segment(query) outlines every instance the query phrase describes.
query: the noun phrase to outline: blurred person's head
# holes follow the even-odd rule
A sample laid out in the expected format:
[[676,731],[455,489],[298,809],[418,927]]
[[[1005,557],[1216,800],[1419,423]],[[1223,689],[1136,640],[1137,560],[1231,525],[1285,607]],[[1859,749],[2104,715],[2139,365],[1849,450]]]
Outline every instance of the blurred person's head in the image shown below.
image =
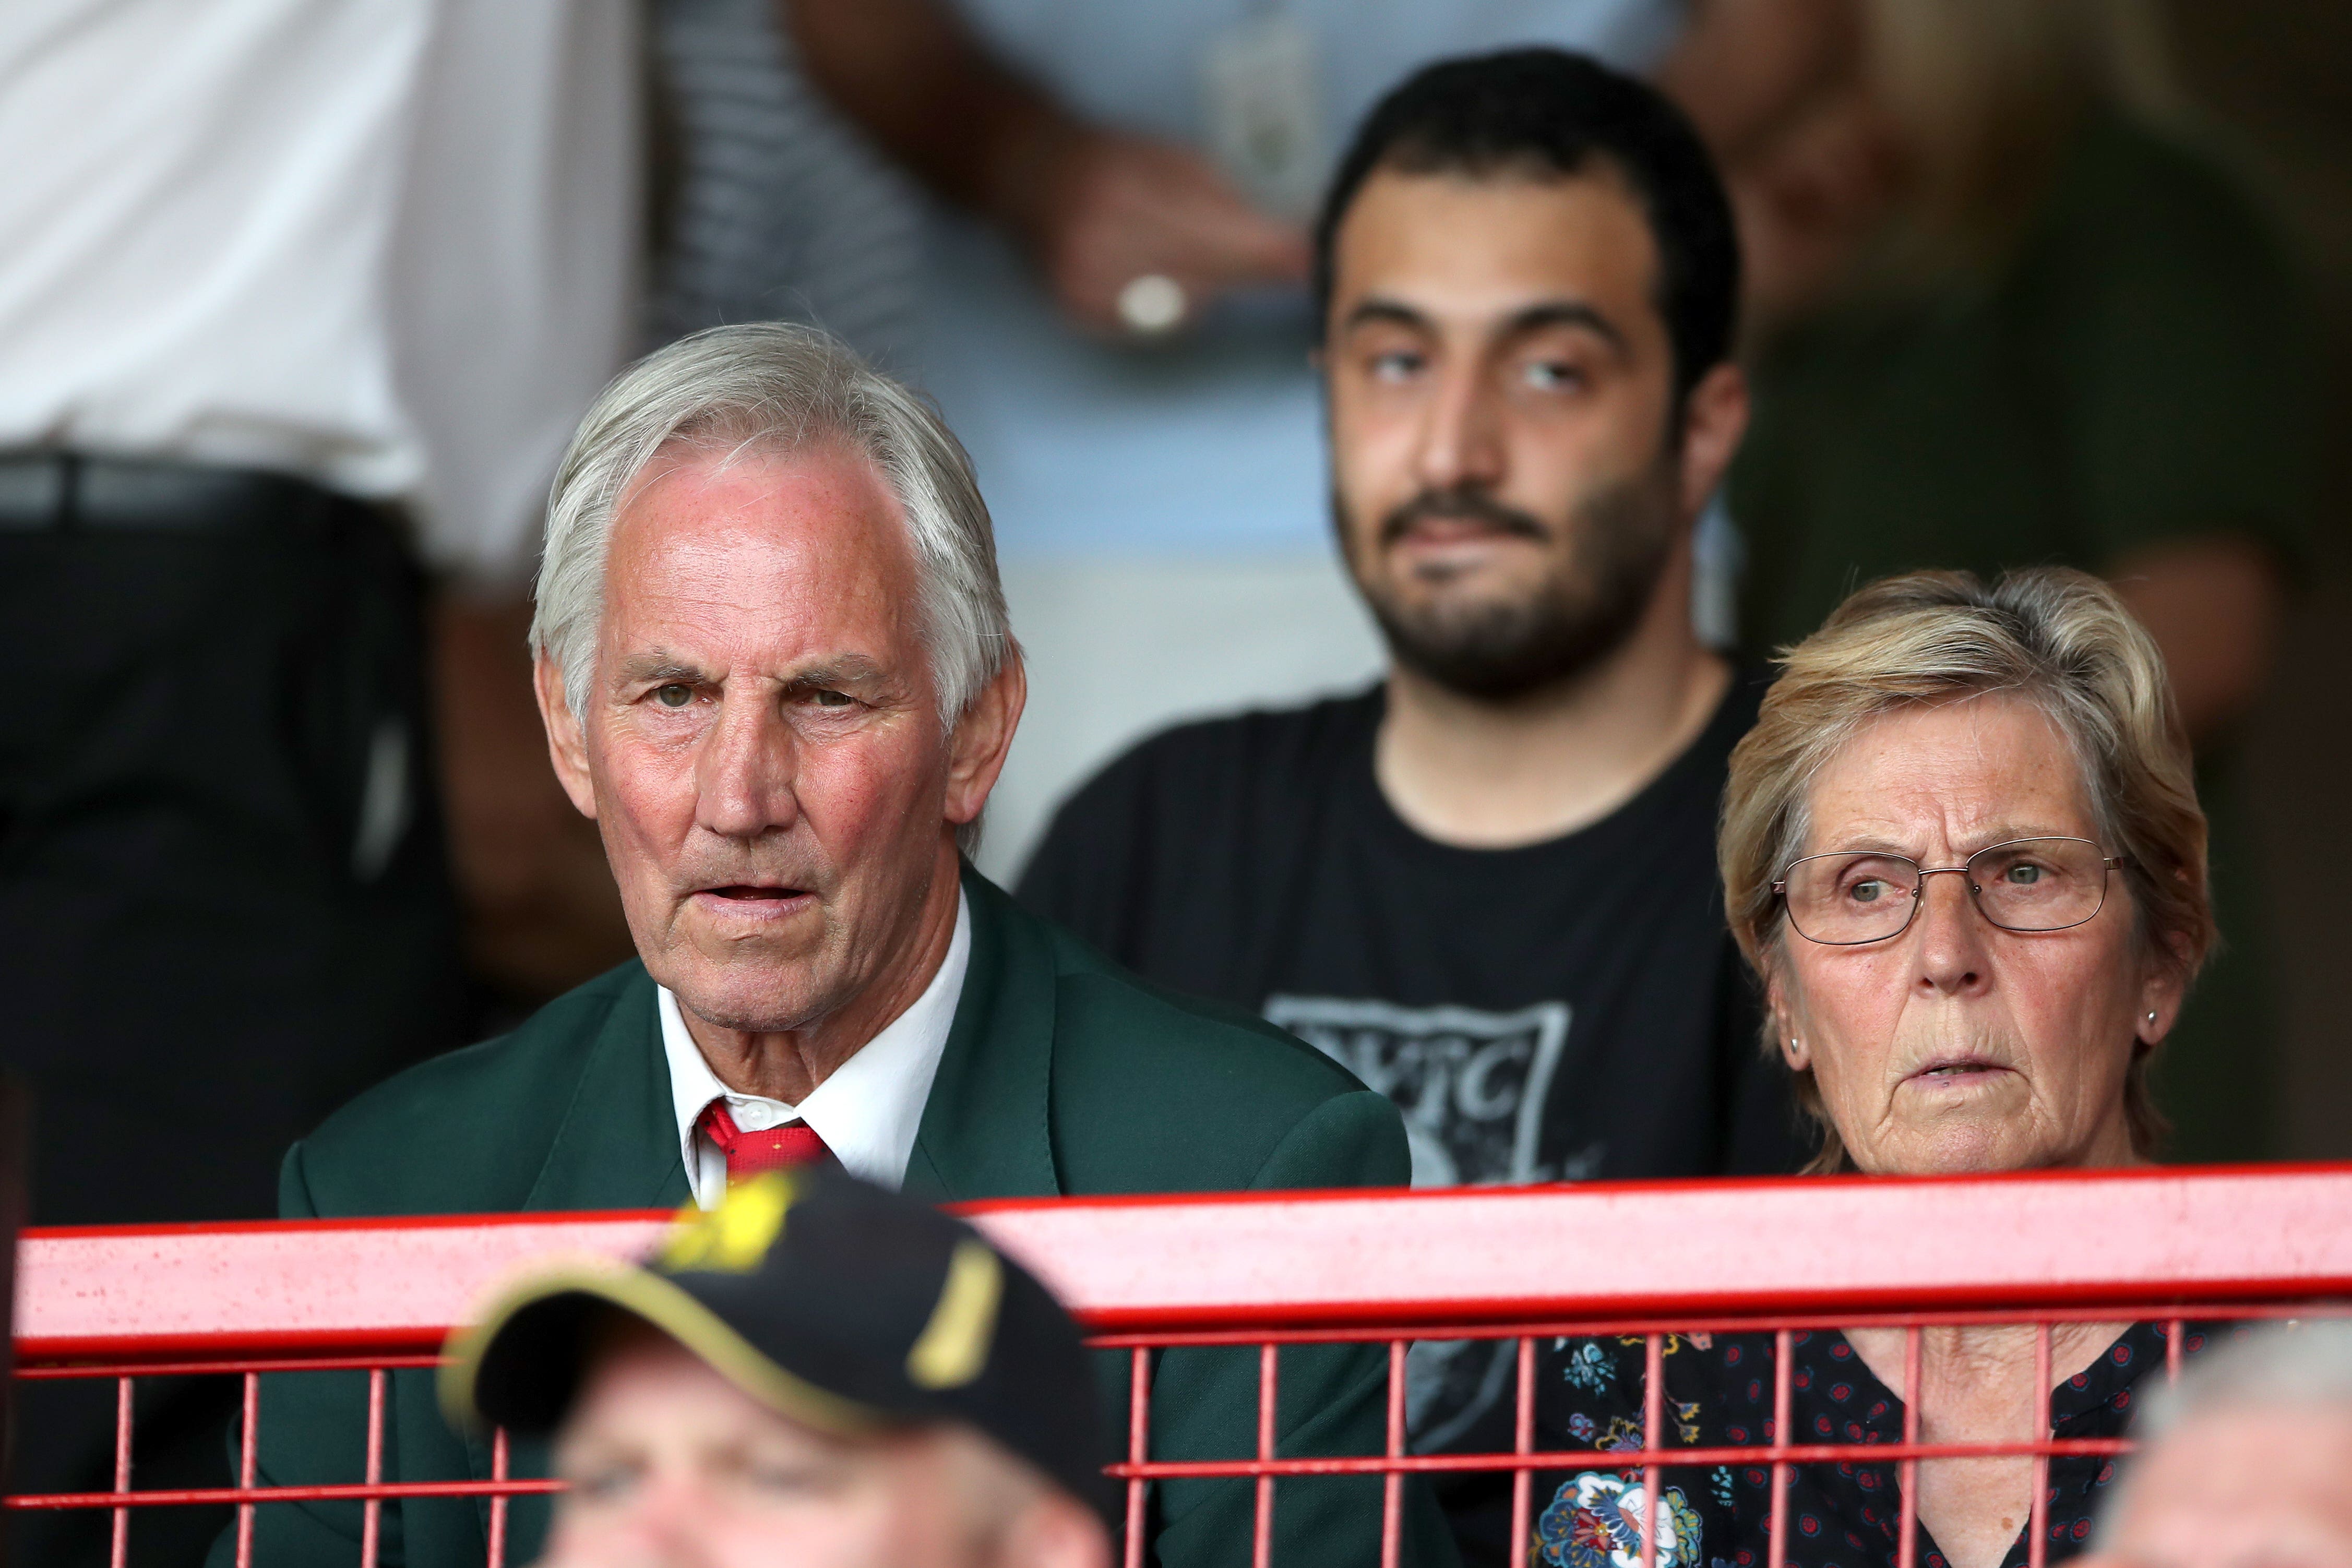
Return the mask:
[[835,1172],[766,1175],[732,1190],[720,1208],[688,1220],[653,1267],[561,1265],[522,1282],[453,1344],[443,1392],[454,1419],[553,1437],[553,1474],[563,1482],[542,1562],[565,1568],[1108,1568],[1110,1552],[1094,1394],[1079,1331],[1043,1286],[961,1221]]
[[1814,1169],[1906,1175],[2124,1164],[2149,1157],[2165,1129],[2147,1089],[2147,1071],[2214,937],[2206,885],[2206,828],[2160,654],[2110,588],[2086,574],[2048,568],[2011,573],[1990,586],[1963,572],[1925,572],[1882,580],[1853,594],[1814,634],[1786,653],[1755,727],[1732,753],[1717,852],[1732,931],[1767,988],[1766,1052],[1787,1065],[1823,1137]]
[[897,986],[928,903],[952,897],[960,846],[971,843],[1018,720],[1025,687],[999,582],[989,518],[963,451],[929,407],[818,331],[773,323],[712,329],[664,348],[618,378],[586,415],[554,484],[533,627],[540,697],[557,770],[574,804],[598,822],[636,948],[652,976],[710,1024],[747,1030],[796,1030]]
[[2327,1321],[2263,1328],[2190,1364],[2178,1386],[2156,1394],[2134,1432],[2144,1447],[2126,1466],[2095,1536],[2095,1568],[2352,1568],[2352,1324]]
[[1391,92],[1368,116],[1339,168],[1316,232],[1316,287],[1321,316],[1336,523],[1346,558],[1399,663],[1446,689],[1502,702],[1571,679],[1617,652],[1650,614],[1685,614],[1690,528],[1735,451],[1747,417],[1744,382],[1727,361],[1739,267],[1729,210],[1706,152],[1679,114],[1655,90],[1579,56],[1530,48],[1432,65]]
[[1749,256],[1750,315],[1767,326],[1811,309],[1839,287],[1908,286],[2000,262],[2021,235],[2056,176],[2074,128],[2087,110],[2102,105],[2147,120],[2170,118],[2175,99],[2158,19],[2147,0],[1750,0],[1712,11],[1666,68],[1665,80],[1733,173]]

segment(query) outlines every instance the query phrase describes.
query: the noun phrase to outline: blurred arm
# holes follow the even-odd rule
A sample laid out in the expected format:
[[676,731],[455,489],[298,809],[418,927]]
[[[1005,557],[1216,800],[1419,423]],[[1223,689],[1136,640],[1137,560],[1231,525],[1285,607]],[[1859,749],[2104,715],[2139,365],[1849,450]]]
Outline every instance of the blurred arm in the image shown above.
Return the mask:
[[2274,555],[2263,545],[2242,535],[2219,534],[2153,545],[2119,559],[2110,573],[2117,591],[2154,639],[2164,656],[2185,727],[2192,742],[2204,744],[2242,716],[2258,696],[2269,670],[2284,602],[2284,587]]
[[531,608],[526,601],[480,602],[446,592],[435,606],[433,622],[436,721],[452,867],[462,903],[470,966],[501,992],[535,1002],[556,995],[626,959],[634,952],[595,825],[575,812],[554,777],[532,692],[525,637]]
[[1300,280],[1307,269],[1307,240],[1297,228],[1255,211],[1214,168],[1190,149],[1087,124],[992,59],[940,0],[779,0],[811,78],[852,119],[935,193],[998,224],[1030,255],[1067,313],[1097,330],[1118,330],[1118,296],[1133,278],[1154,272],[1174,278],[1195,305],[1238,283]]
[[991,60],[950,10],[932,0],[784,0],[785,19],[812,79],[888,152],[937,193],[969,208],[1004,219],[1024,204],[1028,183],[1021,176],[1078,129],[1050,99]]

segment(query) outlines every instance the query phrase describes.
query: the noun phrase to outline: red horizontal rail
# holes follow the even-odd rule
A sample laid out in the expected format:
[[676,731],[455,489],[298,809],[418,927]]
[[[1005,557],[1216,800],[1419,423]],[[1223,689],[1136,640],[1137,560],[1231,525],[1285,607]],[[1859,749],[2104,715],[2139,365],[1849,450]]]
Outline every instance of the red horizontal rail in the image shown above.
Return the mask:
[[278,1486],[42,1494],[0,1498],[0,1506],[15,1510],[137,1507],[384,1500],[446,1497],[506,1497],[562,1491],[567,1483],[542,1479],[481,1481],[352,1483],[311,1486]]
[[[1599,1451],[1589,1449],[1511,1453],[1253,1458],[1115,1463],[1104,1468],[1113,1479],[1201,1479],[1579,1469],[1632,1469],[1653,1464],[1667,1469],[1728,1465],[1761,1467],[1775,1463],[1849,1462],[1893,1463],[1907,1459],[1974,1458],[2026,1456],[2113,1456],[2131,1451],[2130,1440],[2109,1438],[1948,1444],[1828,1444]],[[80,1509],[448,1497],[518,1496],[562,1490],[564,1483],[545,1479],[499,1481],[394,1482],[42,1494],[0,1500],[10,1509]]]
[[[2352,1165],[1913,1179],[1834,1178],[1017,1202],[969,1206],[977,1223],[1055,1285],[1097,1333],[1370,1331],[1577,1320],[1901,1312],[1907,1322],[2008,1310],[2073,1315],[2156,1301],[2177,1312],[2352,1294]],[[666,1216],[625,1213],[27,1231],[18,1262],[18,1354],[27,1362],[105,1358],[143,1363],[222,1357],[427,1353],[514,1269],[561,1254],[640,1255],[656,1242]]]
[[1729,1465],[1763,1467],[1776,1462],[1889,1462],[1925,1458],[1975,1458],[2044,1455],[2110,1456],[2130,1452],[2136,1445],[2128,1439],[2020,1439],[2015,1441],[1965,1444],[1833,1444],[1606,1450],[1582,1449],[1512,1453],[1375,1456],[1131,1462],[1105,1466],[1105,1473],[1116,1479],[1218,1479],[1233,1477],[1452,1472],[1507,1473],[1515,1470],[1627,1470],[1653,1465],[1669,1469]]
[[2055,1173],[1972,1178],[1833,1178],[1611,1184],[1423,1192],[989,1205],[983,1220],[994,1239],[1031,1261],[1102,1330],[1389,1323],[1454,1325],[1550,1316],[1742,1316],[1772,1312],[1953,1312],[2079,1306],[2160,1299],[2188,1303],[2330,1296],[2352,1291],[2352,1165]]

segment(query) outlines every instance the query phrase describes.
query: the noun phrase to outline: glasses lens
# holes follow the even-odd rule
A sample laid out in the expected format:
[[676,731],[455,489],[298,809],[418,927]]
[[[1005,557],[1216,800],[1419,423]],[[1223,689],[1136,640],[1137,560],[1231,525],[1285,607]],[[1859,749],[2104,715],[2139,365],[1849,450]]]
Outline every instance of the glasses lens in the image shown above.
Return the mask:
[[1790,920],[1804,937],[1823,944],[1857,944],[1883,939],[1899,932],[1909,920],[1919,879],[1919,866],[1904,857],[1880,853],[1851,852],[1809,857],[1792,863],[1783,879]]
[[1979,852],[1967,862],[1968,876],[1985,917],[2005,929],[2024,932],[2058,930],[2084,923],[2097,914],[2104,902],[2106,869],[2105,857],[2096,844],[2071,838],[2026,840],[1998,845]]

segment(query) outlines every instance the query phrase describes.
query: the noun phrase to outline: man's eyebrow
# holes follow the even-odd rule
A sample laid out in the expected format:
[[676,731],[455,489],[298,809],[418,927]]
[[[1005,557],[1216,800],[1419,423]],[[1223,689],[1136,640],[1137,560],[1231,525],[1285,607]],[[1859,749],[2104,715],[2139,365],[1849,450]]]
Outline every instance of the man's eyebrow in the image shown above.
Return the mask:
[[1604,314],[1588,303],[1573,300],[1551,300],[1533,305],[1513,314],[1503,328],[1507,336],[1518,337],[1555,327],[1571,327],[1594,332],[1622,351],[1627,347],[1626,336]]
[[1433,325],[1424,314],[1402,302],[1375,297],[1360,302],[1349,310],[1342,324],[1342,330],[1351,330],[1361,326],[1375,323],[1396,325],[1417,330],[1429,330]]
[[625,657],[619,662],[615,673],[621,685],[635,685],[643,683],[666,684],[676,682],[698,683],[706,677],[701,668],[666,649],[655,648]]
[[[1556,327],[1569,327],[1591,331],[1622,351],[1628,346],[1625,335],[1606,315],[1587,302],[1568,299],[1540,301],[1513,313],[1503,323],[1502,337],[1516,338]],[[1434,330],[1427,315],[1402,302],[1375,297],[1357,304],[1342,322],[1343,331],[1371,323],[1391,324],[1420,331]]]
[[848,653],[835,656],[798,668],[788,678],[788,685],[802,688],[843,685],[869,685],[886,679],[886,672],[880,664],[866,655]]

